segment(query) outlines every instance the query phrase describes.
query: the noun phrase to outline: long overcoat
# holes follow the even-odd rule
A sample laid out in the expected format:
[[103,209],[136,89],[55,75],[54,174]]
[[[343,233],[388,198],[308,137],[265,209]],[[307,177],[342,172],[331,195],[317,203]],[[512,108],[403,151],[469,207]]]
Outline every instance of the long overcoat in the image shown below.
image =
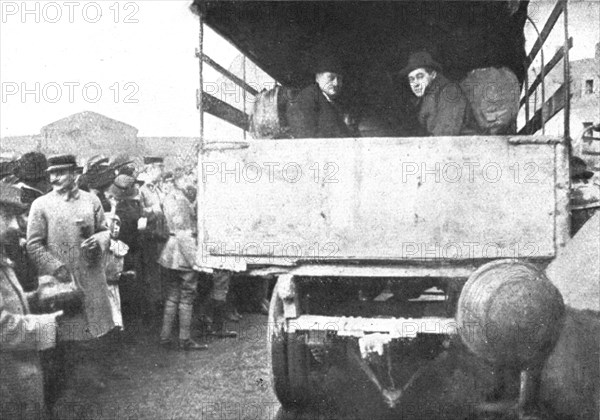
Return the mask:
[[453,136],[473,134],[477,133],[474,117],[465,95],[458,84],[450,81],[439,72],[433,81],[426,89],[425,93],[418,103],[419,107],[418,120],[425,134],[431,136]]
[[[141,240],[142,273],[139,273],[145,292],[145,298],[148,304],[155,304],[160,303],[163,299],[162,283],[160,267],[157,262],[163,248],[164,242],[159,241],[151,235],[153,228],[160,219],[159,217],[163,212],[162,205],[164,198],[164,194],[160,186],[150,183],[146,183],[140,187],[139,197],[142,208],[142,216],[147,218],[147,228],[138,235],[140,242]],[[134,251],[130,254],[134,255]]]
[[0,418],[5,419],[28,418],[38,418],[44,416],[44,404],[43,379],[39,352],[55,346],[57,331],[54,315],[47,314],[35,315],[30,313],[28,299],[31,295],[24,292],[12,268],[12,263],[5,259],[0,259],[0,370],[1,374],[0,387]]
[[[105,261],[110,241],[110,235],[105,223],[104,214],[100,201],[94,194],[79,190],[75,197],[68,199],[53,191],[33,201],[28,221],[27,242],[28,252],[38,268],[38,275],[51,275],[60,267],[64,265],[74,276],[77,283],[84,292],[84,309],[82,313],[64,318],[59,324],[59,341],[81,341],[100,337],[114,328],[105,273]],[[80,247],[81,243],[90,235],[94,235],[100,244],[102,251],[102,257],[98,259],[86,258]]]
[[294,138],[329,138],[350,137],[354,136],[351,131],[344,122],[342,113],[338,106],[335,102],[329,102],[321,91],[317,84],[312,84],[301,91],[297,97],[290,99],[286,114],[291,133]]

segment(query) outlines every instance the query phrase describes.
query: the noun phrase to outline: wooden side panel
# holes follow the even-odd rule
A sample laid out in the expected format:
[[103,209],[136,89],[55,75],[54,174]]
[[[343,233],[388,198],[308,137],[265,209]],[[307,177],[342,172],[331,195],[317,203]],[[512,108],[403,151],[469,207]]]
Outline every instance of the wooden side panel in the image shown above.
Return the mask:
[[555,165],[565,164],[555,154],[556,138],[531,141],[530,137],[446,137],[442,138],[387,138],[270,140],[249,142],[248,147],[222,150],[208,147],[203,157],[201,180],[204,184],[204,203],[200,204],[204,243],[203,250],[215,255],[246,255],[246,262],[252,263],[252,256],[270,256],[273,260],[320,259],[371,259],[375,260],[460,259],[511,257],[551,257],[555,255],[556,183]]

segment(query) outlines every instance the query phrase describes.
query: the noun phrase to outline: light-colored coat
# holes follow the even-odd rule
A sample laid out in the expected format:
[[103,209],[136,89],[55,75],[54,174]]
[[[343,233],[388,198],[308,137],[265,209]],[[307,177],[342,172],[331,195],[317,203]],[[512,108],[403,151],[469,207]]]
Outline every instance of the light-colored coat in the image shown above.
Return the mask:
[[[1,374],[0,387],[0,418],[4,419],[27,418],[38,418],[44,416],[44,400],[42,371],[40,361],[39,351],[53,347],[56,342],[57,329],[54,315],[47,314],[41,315],[30,314],[28,296],[22,289],[9,261],[0,259],[0,370]],[[15,411],[19,405],[26,411]]]
[[165,198],[163,205],[164,212],[171,234],[161,253],[158,263],[166,268],[176,270],[187,271],[191,270],[195,263],[197,247],[196,242],[196,220],[194,214],[194,209],[192,205],[180,189],[174,188]]
[[[114,328],[111,311],[105,274],[105,260],[110,238],[105,222],[103,209],[99,200],[95,195],[80,190],[78,197],[66,201],[64,197],[53,191],[33,201],[28,221],[27,238],[27,249],[37,267],[39,275],[51,275],[63,264],[74,276],[77,283],[84,293],[84,313],[63,319],[59,326],[59,340],[72,341],[82,341],[102,336]],[[81,226],[85,226],[96,238],[102,249],[102,259],[91,263],[84,258],[80,246],[85,239],[82,235]]]

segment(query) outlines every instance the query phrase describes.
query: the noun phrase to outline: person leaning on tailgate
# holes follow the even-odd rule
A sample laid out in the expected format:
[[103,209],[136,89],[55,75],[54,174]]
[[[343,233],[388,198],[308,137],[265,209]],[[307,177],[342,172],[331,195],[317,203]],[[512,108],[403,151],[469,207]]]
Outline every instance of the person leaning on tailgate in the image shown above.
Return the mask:
[[418,121],[426,136],[453,136],[476,133],[474,122],[466,98],[458,84],[450,81],[441,72],[443,68],[426,52],[418,52],[410,55],[407,66],[400,71],[400,76],[407,79],[413,93],[416,97],[418,109]]
[[340,106],[337,101],[342,90],[343,84],[343,70],[340,63],[333,57],[330,56],[319,61],[314,69],[315,75],[315,83],[303,89],[296,98],[291,99],[287,111],[287,119],[291,134],[295,138],[323,138],[352,137],[353,133],[344,122],[344,116]]

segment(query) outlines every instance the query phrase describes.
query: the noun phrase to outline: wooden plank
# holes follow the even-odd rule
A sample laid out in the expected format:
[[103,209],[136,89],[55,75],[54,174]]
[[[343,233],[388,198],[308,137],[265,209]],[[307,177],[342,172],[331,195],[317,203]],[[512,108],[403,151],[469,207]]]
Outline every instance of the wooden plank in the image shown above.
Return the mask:
[[570,168],[569,159],[571,147],[566,137],[565,142],[555,146],[555,150],[556,162],[566,162],[563,165],[557,164],[555,171],[556,183],[554,200],[556,204],[555,242],[555,246],[558,253],[570,239],[570,211],[565,211],[565,207],[568,210],[570,202]]
[[[571,106],[570,102],[571,94],[571,85],[570,66],[569,51],[568,47],[565,51],[563,63],[563,83],[565,87],[563,94],[564,96],[563,137],[570,142],[570,120]],[[564,39],[564,45],[567,45],[569,36],[568,8],[565,6],[563,13]]]
[[[533,134],[541,129],[543,123],[547,122],[549,120],[560,111],[564,108],[565,104],[564,91],[564,85],[562,85],[543,106],[542,108],[537,110],[532,118],[521,129],[517,134],[521,135]],[[542,122],[542,115],[544,119]]]
[[244,81],[217,63],[208,56],[201,53],[202,61],[210,65],[214,69],[220,73],[251,94],[256,96],[259,92]]
[[529,67],[540,50],[545,42],[557,21],[567,4],[567,0],[558,0],[543,29],[541,33],[526,59],[526,68],[530,68]]
[[466,259],[527,258],[550,258],[555,256],[555,226],[557,210],[554,191],[558,182],[555,165],[568,165],[555,155],[555,141],[524,145],[504,136],[463,137],[254,140],[247,149],[206,150],[206,166],[199,176],[207,190],[200,214],[206,234],[205,240],[220,254],[239,258],[249,264],[279,265],[278,261],[294,263],[309,261],[331,264],[332,260],[359,261],[420,262],[427,260],[459,262]]
[[467,260],[465,264],[455,267],[429,267],[421,265],[414,266],[402,266],[336,265],[304,265],[289,272],[295,276],[309,276],[313,277],[318,276],[343,277],[391,277],[395,278],[404,277],[435,277],[468,278],[477,267],[469,265]]
[[249,127],[249,119],[248,115],[234,107],[219,99],[205,92],[202,92],[202,99],[205,113],[207,112],[232,124],[242,129],[247,131]]
[[[523,106],[530,96],[534,93],[536,89],[542,81],[542,74],[546,77],[550,72],[563,57],[564,55],[564,46],[558,50],[554,56],[544,67],[544,71],[539,73],[532,83],[529,87],[526,93],[523,97],[520,102],[520,108]],[[569,40],[568,49],[572,48],[573,42],[572,36]]]
[[417,318],[376,318],[321,316],[316,315],[302,315],[297,318],[287,320],[286,330],[289,334],[299,331],[331,331],[340,336],[362,337],[366,334],[378,333],[387,334],[390,339],[407,338],[414,338],[419,334],[455,335],[458,331],[459,325],[454,318],[429,317]]

